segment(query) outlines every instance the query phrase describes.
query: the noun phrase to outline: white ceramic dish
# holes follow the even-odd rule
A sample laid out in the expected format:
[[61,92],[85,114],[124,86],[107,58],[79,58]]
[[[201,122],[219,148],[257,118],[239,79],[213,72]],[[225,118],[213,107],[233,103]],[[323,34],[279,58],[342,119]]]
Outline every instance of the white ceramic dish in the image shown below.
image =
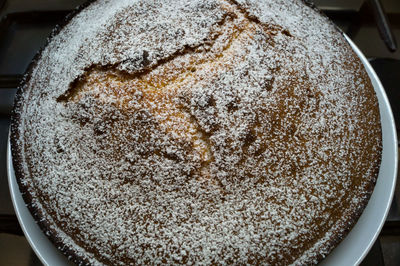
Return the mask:
[[[383,134],[383,148],[382,161],[376,186],[369,202],[366,208],[357,223],[348,235],[332,253],[319,264],[321,265],[358,265],[364,258],[377,238],[385,220],[390,207],[394,192],[397,169],[397,139],[393,115],[385,92],[375,72],[362,53],[348,37],[347,39],[352,47],[364,64],[371,79],[377,95],[380,109]],[[46,265],[69,265],[71,264],[61,252],[57,250],[40,229],[32,217],[23,200],[17,184],[12,163],[10,144],[8,141],[7,156],[7,165],[9,185],[12,199],[17,216],[23,231],[32,248],[40,259]]]

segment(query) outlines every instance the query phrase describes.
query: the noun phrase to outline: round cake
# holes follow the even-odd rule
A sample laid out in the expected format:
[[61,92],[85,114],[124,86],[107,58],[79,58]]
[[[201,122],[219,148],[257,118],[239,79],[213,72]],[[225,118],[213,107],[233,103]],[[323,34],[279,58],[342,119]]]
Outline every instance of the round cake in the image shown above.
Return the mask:
[[150,0],[130,1],[91,1],[71,14],[63,25],[56,30],[29,68],[17,95],[11,125],[11,146],[16,177],[25,201],[40,227],[61,251],[77,264],[110,265],[162,264],[244,264],[301,265],[318,263],[345,237],[365,208],[376,181],[381,159],[381,127],[377,98],[365,69],[339,30],[314,7],[299,0]]

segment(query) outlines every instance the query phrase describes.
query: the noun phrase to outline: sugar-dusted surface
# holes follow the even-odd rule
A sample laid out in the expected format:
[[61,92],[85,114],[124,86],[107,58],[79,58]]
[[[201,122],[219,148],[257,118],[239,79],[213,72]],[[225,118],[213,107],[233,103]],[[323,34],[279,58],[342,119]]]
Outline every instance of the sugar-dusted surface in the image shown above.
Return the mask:
[[18,153],[21,186],[32,198],[31,204],[47,222],[48,230],[79,258],[93,264],[156,263],[242,263],[301,264],[314,263],[332,249],[358,217],[371,191],[380,160],[380,126],[376,99],[367,75],[340,33],[322,16],[299,1],[209,1],[97,1],[79,13],[52,40],[42,54],[25,85],[18,108],[19,120],[14,122],[13,129],[19,138],[14,141],[13,150]]

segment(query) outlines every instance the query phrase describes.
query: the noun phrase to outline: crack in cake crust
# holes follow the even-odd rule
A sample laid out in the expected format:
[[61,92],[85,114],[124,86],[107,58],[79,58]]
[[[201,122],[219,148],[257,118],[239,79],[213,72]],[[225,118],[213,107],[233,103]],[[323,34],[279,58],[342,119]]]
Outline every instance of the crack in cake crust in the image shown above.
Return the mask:
[[[184,85],[188,83],[187,79],[198,80],[195,73],[210,68],[214,69],[214,75],[221,70],[225,71],[231,68],[235,54],[230,48],[233,42],[237,45],[244,44],[254,35],[255,31],[262,31],[273,36],[280,27],[264,25],[254,18],[250,18],[239,8],[230,6],[222,7],[227,10],[221,21],[217,23],[218,27],[211,33],[209,39],[195,47],[186,46],[180,51],[160,60],[155,64],[151,65],[147,58],[149,53],[144,49],[141,58],[135,59],[142,68],[132,73],[116,70],[119,63],[108,66],[92,66],[81,76],[72,82],[68,91],[57,98],[57,102],[78,102],[86,97],[93,97],[101,102],[113,99],[112,103],[124,113],[132,112],[132,103],[138,100],[136,95],[140,94],[140,101],[147,101],[146,109],[150,110],[152,118],[157,120],[157,115],[161,115],[162,119],[158,123],[164,124],[162,120],[166,120],[166,124],[161,126],[179,138],[186,138],[200,158],[201,166],[198,171],[200,178],[219,185],[222,190],[223,184],[217,180],[211,180],[210,169],[207,169],[213,160],[212,144],[209,138],[211,133],[201,127],[196,118],[185,104],[179,101],[187,102],[191,97],[184,94],[191,89]],[[175,120],[180,128],[172,128],[167,124]],[[178,103],[174,103],[170,98],[177,95]],[[176,160],[176,155],[164,154]],[[214,43],[222,43],[221,47],[215,47]],[[267,41],[273,46],[273,38]]]

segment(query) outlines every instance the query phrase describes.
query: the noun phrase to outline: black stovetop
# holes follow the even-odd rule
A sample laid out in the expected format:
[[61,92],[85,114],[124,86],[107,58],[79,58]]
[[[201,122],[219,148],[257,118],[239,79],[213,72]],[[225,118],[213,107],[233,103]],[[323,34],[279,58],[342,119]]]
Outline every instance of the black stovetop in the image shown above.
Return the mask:
[[[10,114],[16,89],[21,78],[31,60],[36,53],[45,43],[52,29],[77,5],[86,1],[82,0],[65,1],[38,0],[34,1],[26,0],[0,0],[0,265],[41,265],[24,238],[14,213],[8,189],[6,166],[6,148]],[[364,4],[355,8],[344,7],[339,4],[330,6],[320,5],[324,12],[341,28],[347,33],[368,58],[381,80],[390,101],[397,125],[397,132],[399,132],[400,120],[400,52],[389,52],[385,44],[381,39],[375,22],[370,4],[378,1],[366,0]],[[400,265],[400,185],[398,184],[388,218],[378,239],[361,265]],[[395,37],[400,41],[400,5],[394,4],[397,0],[386,0],[382,2],[393,8],[387,9],[387,16]]]

